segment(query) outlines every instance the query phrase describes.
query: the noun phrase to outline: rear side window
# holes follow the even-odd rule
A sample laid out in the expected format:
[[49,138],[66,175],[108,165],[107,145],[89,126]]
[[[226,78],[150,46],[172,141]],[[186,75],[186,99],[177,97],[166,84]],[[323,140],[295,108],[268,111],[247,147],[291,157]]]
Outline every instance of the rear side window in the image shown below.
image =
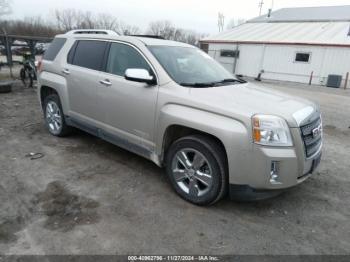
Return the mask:
[[49,46],[44,55],[43,59],[46,60],[53,61],[56,57],[59,52],[62,48],[66,41],[66,39],[62,38],[55,38]]
[[117,43],[112,43],[110,49],[106,71],[109,73],[121,76],[124,76],[126,70],[134,68],[141,69],[145,69],[151,73],[151,68],[150,66],[139,52],[132,47],[128,45]]
[[69,54],[68,61],[72,63],[71,64],[95,70],[101,70],[104,58],[105,51],[108,43],[103,41],[83,40],[77,42],[77,44],[72,47],[75,48],[74,56],[71,60],[71,54]]

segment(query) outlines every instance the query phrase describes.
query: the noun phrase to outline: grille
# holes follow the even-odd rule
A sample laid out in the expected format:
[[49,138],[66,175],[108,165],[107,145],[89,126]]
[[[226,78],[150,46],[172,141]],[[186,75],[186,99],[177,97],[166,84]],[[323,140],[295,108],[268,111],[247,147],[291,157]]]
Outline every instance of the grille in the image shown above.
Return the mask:
[[[322,144],[322,121],[320,117],[317,118],[317,119],[310,123],[301,127],[301,132],[304,143],[305,148],[306,156],[309,157],[313,156],[320,148]],[[314,130],[320,128],[318,132],[314,133]]]

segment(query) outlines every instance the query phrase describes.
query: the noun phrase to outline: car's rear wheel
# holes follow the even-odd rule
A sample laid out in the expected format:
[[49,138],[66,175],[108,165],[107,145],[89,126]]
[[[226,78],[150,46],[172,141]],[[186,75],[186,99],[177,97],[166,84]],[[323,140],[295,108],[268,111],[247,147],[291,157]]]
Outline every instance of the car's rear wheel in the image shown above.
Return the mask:
[[45,122],[47,127],[49,131],[52,135],[62,137],[67,135],[70,133],[71,129],[66,123],[61,104],[58,95],[54,94],[47,96],[44,100],[44,110]]
[[227,186],[227,171],[225,155],[221,146],[212,138],[200,135],[196,135],[182,138],[176,141],[171,145],[166,157],[166,168],[169,179],[176,192],[184,199],[194,204],[201,205],[208,205],[213,204],[221,199],[225,194]]

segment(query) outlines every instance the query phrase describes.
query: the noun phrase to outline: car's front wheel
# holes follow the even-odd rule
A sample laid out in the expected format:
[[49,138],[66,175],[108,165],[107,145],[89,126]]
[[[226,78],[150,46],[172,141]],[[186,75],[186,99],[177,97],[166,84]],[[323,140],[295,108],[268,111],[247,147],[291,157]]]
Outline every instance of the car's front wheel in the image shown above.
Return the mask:
[[176,192],[184,199],[194,204],[201,205],[210,205],[220,200],[225,194],[227,186],[227,170],[224,149],[212,138],[200,135],[195,135],[182,138],[176,141],[171,145],[166,157],[166,170],[170,181]]

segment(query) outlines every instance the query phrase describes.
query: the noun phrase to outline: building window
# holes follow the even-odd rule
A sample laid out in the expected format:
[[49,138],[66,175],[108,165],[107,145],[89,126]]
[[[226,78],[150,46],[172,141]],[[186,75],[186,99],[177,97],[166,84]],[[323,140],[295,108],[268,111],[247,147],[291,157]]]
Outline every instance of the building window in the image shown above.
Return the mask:
[[304,53],[298,52],[297,54],[296,52],[295,61],[295,62],[299,62],[308,63],[310,62],[311,53]]
[[202,43],[201,42],[200,47],[204,52],[208,53],[209,51],[209,44],[206,44]]
[[239,55],[239,50],[221,50],[220,52],[220,56],[223,57],[234,57],[232,58],[237,57],[238,59]]

